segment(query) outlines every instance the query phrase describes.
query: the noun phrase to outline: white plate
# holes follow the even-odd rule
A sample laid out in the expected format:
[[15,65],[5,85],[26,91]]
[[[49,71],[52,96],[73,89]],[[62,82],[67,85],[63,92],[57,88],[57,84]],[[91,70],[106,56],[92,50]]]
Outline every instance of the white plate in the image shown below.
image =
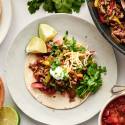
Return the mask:
[[12,13],[11,4],[11,0],[1,0],[2,6],[2,15],[0,23],[0,44],[1,44],[5,37],[9,29],[11,23]]
[[[99,112],[104,103],[109,99],[111,95],[110,90],[112,86],[116,83],[117,77],[117,68],[116,59],[112,47],[106,42],[104,40],[100,35],[94,26],[86,21],[74,16],[65,14],[56,14],[39,19],[33,22],[24,28],[18,35],[12,45],[9,51],[7,59],[7,68],[6,66],[7,74],[7,84],[10,92],[14,100],[20,109],[26,114],[32,118],[40,122],[53,125],[68,125],[77,124],[85,121],[89,119]],[[59,35],[63,35],[66,30],[68,30],[70,34],[81,41],[85,41],[91,49],[97,51],[96,58],[98,62],[98,63],[102,65],[107,67],[107,74],[108,75],[104,76],[102,88],[95,94],[91,96],[88,100],[81,105],[73,109],[67,110],[56,110],[50,109],[42,105],[34,99],[28,91],[27,91],[24,80],[24,70],[25,56],[26,58],[25,52],[25,48],[29,40],[32,36],[36,34],[37,35],[38,28],[38,24],[40,24],[41,23],[46,23],[52,26],[58,31]]]

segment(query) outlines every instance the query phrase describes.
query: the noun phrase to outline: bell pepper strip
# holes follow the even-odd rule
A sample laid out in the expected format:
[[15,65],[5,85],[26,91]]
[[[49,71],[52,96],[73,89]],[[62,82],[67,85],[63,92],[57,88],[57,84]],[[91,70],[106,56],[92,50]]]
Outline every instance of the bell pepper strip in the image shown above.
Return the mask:
[[106,23],[104,16],[105,15],[99,14],[99,18],[101,23]]
[[114,17],[115,13],[113,10],[111,17],[110,15],[109,20],[113,20],[111,19]]
[[108,15],[112,15],[113,10],[115,6],[115,2],[116,1],[112,0],[111,1],[109,5],[109,8]]
[[35,82],[31,84],[31,87],[35,89],[45,89],[46,88],[43,84]]
[[43,61],[42,64],[44,64],[46,66],[50,66],[50,62],[47,60]]
[[47,76],[46,74],[44,81],[44,84],[47,85],[51,78],[50,74],[49,72]]
[[96,7],[98,7],[99,4],[99,0],[95,0],[94,5]]
[[118,17],[114,16],[112,20],[114,21],[118,24],[119,24],[122,29],[124,28],[123,24],[121,23]]

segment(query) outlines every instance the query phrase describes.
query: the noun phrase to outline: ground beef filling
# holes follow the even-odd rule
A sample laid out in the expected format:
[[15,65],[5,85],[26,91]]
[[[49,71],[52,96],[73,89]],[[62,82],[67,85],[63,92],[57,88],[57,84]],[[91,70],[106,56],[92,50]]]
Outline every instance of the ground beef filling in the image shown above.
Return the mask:
[[[63,95],[68,94],[70,101],[74,101],[74,99],[76,96],[75,87],[76,89],[77,83],[78,85],[80,80],[83,76],[82,75],[74,72],[69,72],[69,78],[66,80],[58,80],[54,79],[51,75],[50,77],[50,66],[48,65],[43,64],[42,61],[49,57],[50,56],[45,56],[38,58],[36,62],[34,63],[29,65],[29,68],[32,70],[34,78],[36,79],[36,82],[34,83],[32,83],[34,88],[35,88],[35,87],[45,93],[46,94],[50,96],[53,96],[57,91],[61,93]],[[36,87],[36,86],[34,87],[34,85],[37,83],[38,86]]]

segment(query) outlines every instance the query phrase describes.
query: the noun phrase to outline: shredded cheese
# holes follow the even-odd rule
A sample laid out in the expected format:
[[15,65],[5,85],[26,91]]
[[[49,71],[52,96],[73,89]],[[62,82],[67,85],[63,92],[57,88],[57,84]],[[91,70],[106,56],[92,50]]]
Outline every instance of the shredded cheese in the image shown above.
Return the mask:
[[[66,59],[64,62],[64,67],[65,67],[69,70],[67,71],[73,70],[78,68],[76,67],[80,67],[88,65],[87,64],[88,58],[89,58],[91,54],[92,53],[88,50],[87,49],[85,53],[75,52],[71,51],[73,52],[68,52],[63,55],[67,58]],[[81,58],[83,59],[80,59]]]

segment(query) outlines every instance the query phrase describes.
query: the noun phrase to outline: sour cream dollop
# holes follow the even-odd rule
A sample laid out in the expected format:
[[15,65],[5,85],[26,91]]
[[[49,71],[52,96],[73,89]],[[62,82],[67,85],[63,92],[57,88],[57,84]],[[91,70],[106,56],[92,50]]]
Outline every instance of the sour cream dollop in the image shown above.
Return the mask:
[[63,68],[59,66],[57,67],[55,68],[57,69],[52,70],[51,68],[50,71],[50,75],[57,80],[63,80],[65,76],[65,73]]

